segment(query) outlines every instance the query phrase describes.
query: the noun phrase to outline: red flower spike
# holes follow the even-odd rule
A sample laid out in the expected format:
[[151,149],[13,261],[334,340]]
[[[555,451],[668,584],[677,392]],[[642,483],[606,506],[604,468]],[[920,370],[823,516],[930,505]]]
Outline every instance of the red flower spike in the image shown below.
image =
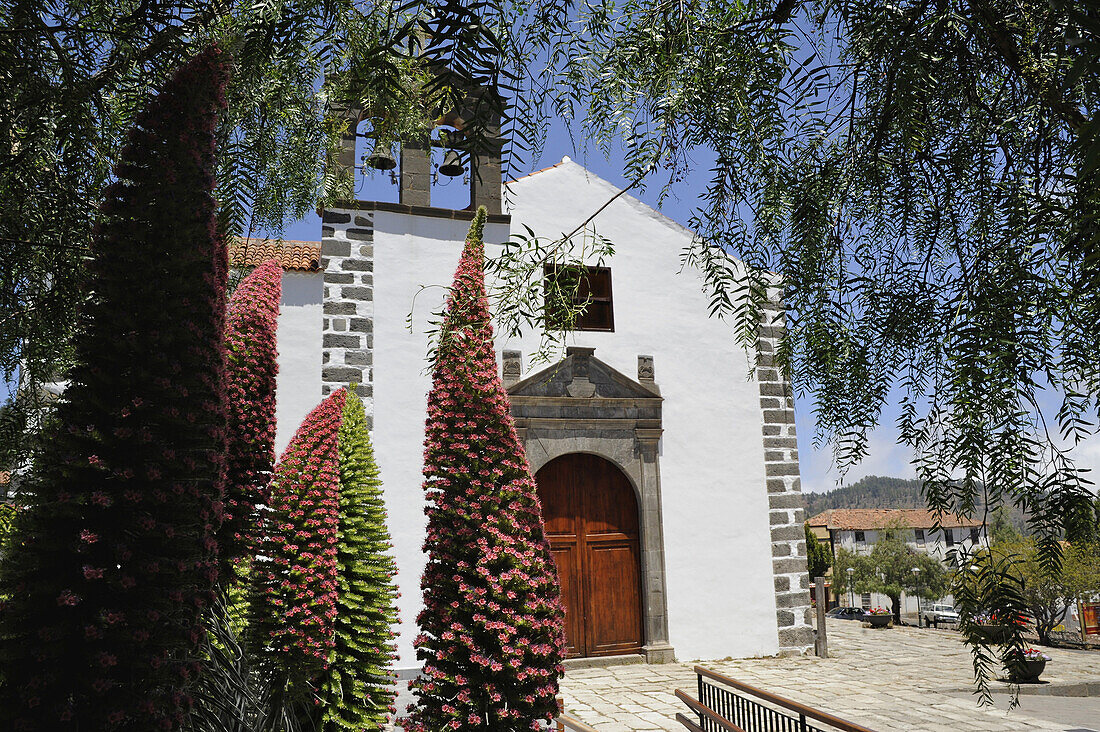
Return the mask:
[[481,208],[474,220],[449,296],[436,360],[426,422],[424,484],[428,502],[427,565],[421,580],[425,608],[417,618],[422,631],[414,643],[418,658],[425,662],[424,675],[410,683],[419,701],[402,723],[407,732],[435,732],[442,729],[511,731],[534,729],[557,714],[556,697],[564,652],[563,609],[556,572],[545,536],[534,480],[508,408],[507,397],[497,374],[492,332],[484,284],[482,231],[487,213]]
[[179,69],[137,115],[100,209],[96,230],[69,384],[44,442],[47,447],[24,485],[26,508],[20,512],[0,569],[0,595],[8,595],[0,616],[0,729],[50,730],[179,729],[191,705],[186,690],[200,650],[193,632],[210,600],[217,563],[212,524],[202,517],[215,514],[224,490],[224,345],[227,257],[224,239],[215,235],[215,129],[229,67],[225,53],[213,46]]
[[219,538],[223,574],[233,571],[233,565],[250,557],[253,553],[259,506],[263,505],[274,462],[274,445],[276,426],[277,329],[281,291],[282,267],[273,259],[258,266],[239,284],[229,303],[225,337],[227,356],[226,388],[228,413],[227,446],[227,476],[224,518]]
[[347,393],[343,388],[332,394],[308,415],[284,451],[269,488],[268,506],[252,572],[251,631],[255,647],[265,662],[290,673],[290,686],[304,688],[323,669],[334,646],[333,623],[338,576],[336,559],[326,548],[337,536],[338,524],[339,460],[337,438]]

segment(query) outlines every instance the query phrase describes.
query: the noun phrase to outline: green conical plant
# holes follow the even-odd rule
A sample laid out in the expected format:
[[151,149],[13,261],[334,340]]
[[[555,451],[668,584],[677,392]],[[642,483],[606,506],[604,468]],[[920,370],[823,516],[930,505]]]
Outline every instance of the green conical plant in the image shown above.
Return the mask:
[[338,584],[335,625],[335,647],[319,688],[320,703],[324,710],[321,729],[327,732],[346,730],[383,729],[394,708],[394,677],[392,670],[395,653],[393,625],[397,623],[395,575],[396,565],[390,553],[392,546],[386,523],[386,511],[362,401],[354,394],[354,385],[346,398],[338,439],[340,475],[339,526],[337,537],[337,568]]

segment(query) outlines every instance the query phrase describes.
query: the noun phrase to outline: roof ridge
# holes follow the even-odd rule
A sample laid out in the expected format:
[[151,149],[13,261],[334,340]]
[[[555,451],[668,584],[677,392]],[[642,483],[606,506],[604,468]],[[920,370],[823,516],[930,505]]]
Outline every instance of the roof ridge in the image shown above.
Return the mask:
[[571,158],[567,156],[563,156],[562,160],[552,165],[531,172],[522,176],[508,180],[502,184],[506,186],[518,181],[528,178],[561,166],[562,165],[567,162],[571,162]]
[[[928,508],[830,508],[822,511],[806,520],[817,526],[824,524],[829,528],[845,530],[875,530],[889,527],[884,521],[892,516],[900,519],[906,517],[927,519],[923,525],[913,525],[908,528],[928,528],[936,523],[936,512]],[[961,528],[981,526],[983,521],[948,512],[943,512],[939,524],[947,528]]]

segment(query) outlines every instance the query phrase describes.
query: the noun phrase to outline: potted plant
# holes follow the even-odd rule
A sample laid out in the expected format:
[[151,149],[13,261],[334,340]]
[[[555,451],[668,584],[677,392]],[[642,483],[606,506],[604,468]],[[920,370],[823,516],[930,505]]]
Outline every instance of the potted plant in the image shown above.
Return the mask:
[[864,616],[873,628],[887,627],[892,619],[890,611],[882,607],[874,607],[865,611]]
[[1050,657],[1037,649],[1029,648],[1024,651],[1021,666],[1017,669],[1009,669],[1009,679],[1015,683],[1037,683]]

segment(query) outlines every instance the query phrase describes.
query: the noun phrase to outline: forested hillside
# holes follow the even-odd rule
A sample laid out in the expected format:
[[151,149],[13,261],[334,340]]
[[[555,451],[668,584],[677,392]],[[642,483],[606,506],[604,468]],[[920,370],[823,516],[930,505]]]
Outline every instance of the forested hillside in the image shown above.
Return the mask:
[[[926,504],[922,495],[920,481],[878,476],[867,476],[852,484],[821,493],[803,492],[807,518],[829,509],[838,508],[924,508]],[[1008,506],[1008,516],[1013,526],[1019,531],[1025,532],[1026,522],[1023,512],[1018,508]]]

